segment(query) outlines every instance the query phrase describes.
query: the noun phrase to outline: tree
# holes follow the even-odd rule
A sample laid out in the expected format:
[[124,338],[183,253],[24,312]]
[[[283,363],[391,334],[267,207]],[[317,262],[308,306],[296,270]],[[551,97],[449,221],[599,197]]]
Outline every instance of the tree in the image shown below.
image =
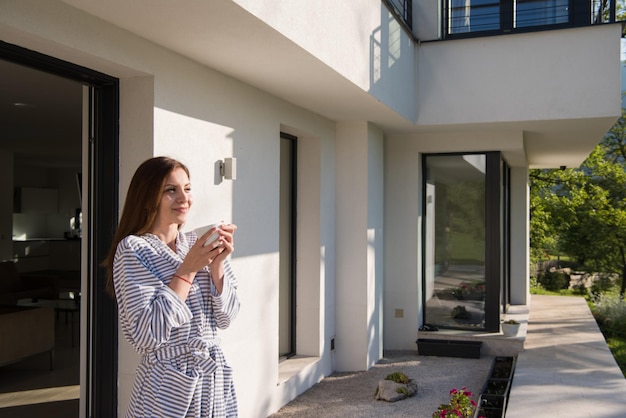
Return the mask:
[[562,170],[531,170],[531,246],[540,245],[545,248],[551,244],[574,258],[579,264],[592,271],[621,274],[622,279],[621,296],[624,297],[626,282],[626,201],[626,114],[623,109],[622,115],[591,154],[579,168]]

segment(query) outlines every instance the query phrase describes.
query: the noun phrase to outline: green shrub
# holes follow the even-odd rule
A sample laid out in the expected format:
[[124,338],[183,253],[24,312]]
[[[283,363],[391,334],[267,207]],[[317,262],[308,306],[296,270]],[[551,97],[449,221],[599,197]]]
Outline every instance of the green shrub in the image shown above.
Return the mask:
[[401,372],[394,372],[390,374],[384,379],[386,380],[395,381],[393,382],[405,384],[409,383],[410,379],[408,376]]
[[533,288],[539,287],[541,285],[539,285],[537,277],[533,275],[531,275],[530,278],[530,287]]
[[592,295],[595,295],[609,291],[615,284],[610,275],[606,274],[599,274],[597,279],[596,279],[591,287],[590,291],[591,291]]
[[593,296],[592,300],[593,304],[591,308],[593,314],[605,335],[609,336],[626,337],[626,301],[622,300],[617,293],[601,293]]
[[588,290],[584,284],[578,284],[571,289],[572,294],[580,296],[583,296],[588,295],[589,291]]
[[558,291],[562,289],[566,289],[569,287],[570,277],[569,275],[561,271],[545,271],[538,279],[539,284],[545,289],[551,291]]

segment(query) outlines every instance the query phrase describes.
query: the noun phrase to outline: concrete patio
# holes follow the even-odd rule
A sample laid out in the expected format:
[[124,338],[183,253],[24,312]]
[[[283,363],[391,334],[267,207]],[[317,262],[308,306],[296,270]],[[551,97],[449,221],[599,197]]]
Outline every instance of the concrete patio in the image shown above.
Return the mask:
[[[494,355],[510,355],[512,349],[519,352],[506,415],[507,418],[550,417],[576,418],[581,417],[626,418],[626,380],[614,359],[584,299],[580,297],[569,297],[533,295],[529,309],[516,308],[506,317],[519,319],[523,325],[517,337],[506,338],[499,334],[486,335],[447,331],[420,333],[420,337],[427,333],[429,338],[480,338],[484,341],[481,359],[420,356],[416,352],[388,353],[381,362],[366,372],[338,373],[322,381],[271,416],[273,418],[296,417],[419,417],[430,418],[439,404],[447,402],[449,389],[464,386],[478,393],[486,380]],[[373,399],[377,381],[397,369],[418,381],[418,395],[392,404]]]

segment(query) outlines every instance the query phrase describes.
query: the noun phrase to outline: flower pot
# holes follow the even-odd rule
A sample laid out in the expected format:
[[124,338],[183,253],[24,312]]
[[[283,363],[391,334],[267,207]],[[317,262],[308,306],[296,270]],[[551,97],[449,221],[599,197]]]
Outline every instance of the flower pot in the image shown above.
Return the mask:
[[515,369],[516,357],[502,356],[497,356],[494,360],[490,373],[489,378],[507,379],[511,379]]
[[509,391],[509,387],[510,381],[507,379],[492,379],[488,379],[484,389],[481,395],[495,395],[508,396]]
[[480,407],[476,409],[475,418],[481,417],[488,418],[503,418],[505,417],[505,413],[503,408],[494,408]]
[[480,341],[445,340],[433,339],[423,339],[421,338],[416,341],[417,345],[418,355],[451,357],[472,358],[480,358],[480,353],[482,342]]
[[480,408],[496,408],[505,409],[506,405],[507,396],[503,395],[497,395],[481,394],[478,404]]
[[513,324],[503,323],[501,324],[503,333],[505,337],[512,337],[516,336],[519,330],[520,326],[520,324]]

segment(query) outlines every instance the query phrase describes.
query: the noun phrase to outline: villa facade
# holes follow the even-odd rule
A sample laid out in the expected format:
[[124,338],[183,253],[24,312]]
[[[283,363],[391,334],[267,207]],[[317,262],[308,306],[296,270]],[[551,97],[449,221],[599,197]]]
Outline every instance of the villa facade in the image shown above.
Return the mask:
[[[529,304],[528,169],[579,166],[620,114],[620,42],[622,27],[611,12],[598,9],[593,1],[550,1],[359,0],[306,2],[279,0],[157,0],[1,0],[0,5],[0,59],[74,80],[83,103],[80,119],[82,183],[81,416],[114,416],[126,410],[138,357],[118,332],[114,304],[103,292],[102,262],[134,169],[148,157],[167,154],[189,165],[195,200],[187,229],[222,220],[238,224],[232,265],[238,277],[241,308],[238,318],[221,336],[223,350],[233,367],[242,417],[266,417],[333,372],[367,370],[381,358],[384,350],[414,350],[419,328],[427,323],[443,328],[499,333],[500,318],[510,306]],[[234,180],[223,175],[222,166],[226,158],[236,158]],[[13,154],[5,150],[0,157],[11,164]],[[450,314],[456,306],[463,306],[463,315]]]

